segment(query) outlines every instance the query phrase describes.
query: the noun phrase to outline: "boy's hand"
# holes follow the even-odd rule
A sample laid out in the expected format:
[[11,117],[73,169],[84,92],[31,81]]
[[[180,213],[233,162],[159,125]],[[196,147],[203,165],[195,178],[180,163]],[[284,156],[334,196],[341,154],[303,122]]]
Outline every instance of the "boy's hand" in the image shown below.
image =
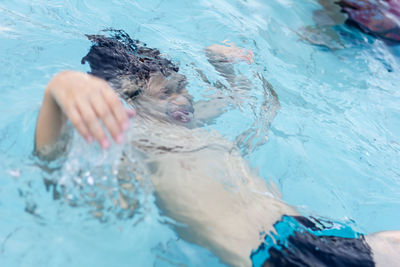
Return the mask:
[[206,50],[210,52],[216,56],[219,56],[231,62],[235,62],[237,60],[244,61],[248,63],[248,64],[252,64],[254,61],[254,53],[250,50],[242,48],[239,47],[232,43],[225,41],[223,42],[226,45],[214,44],[206,48]]
[[110,144],[100,122],[102,122],[111,135],[115,142],[119,143],[123,142],[123,131],[129,129],[129,118],[135,114],[134,110],[124,108],[122,102],[112,88],[103,80],[94,76],[79,72],[73,71],[66,71],[58,74],[51,80],[46,89],[44,101],[53,101],[67,117],[82,136],[89,142],[91,142],[96,139],[102,148],[108,148]]

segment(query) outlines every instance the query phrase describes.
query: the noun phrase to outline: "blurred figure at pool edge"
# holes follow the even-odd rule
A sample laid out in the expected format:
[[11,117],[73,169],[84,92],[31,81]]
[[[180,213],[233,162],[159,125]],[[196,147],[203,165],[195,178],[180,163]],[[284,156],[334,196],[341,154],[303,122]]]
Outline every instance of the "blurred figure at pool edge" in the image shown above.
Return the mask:
[[366,33],[381,39],[390,45],[395,45],[400,43],[400,0],[384,0],[380,1],[374,0],[343,0],[339,1],[331,0],[317,0],[322,7],[322,9],[315,10],[313,14],[313,18],[315,25],[311,26],[307,26],[298,33],[301,38],[313,44],[323,46],[333,50],[347,47],[341,35],[349,35],[345,32],[341,33],[339,25],[347,24],[355,27]]
[[400,42],[400,0],[383,0],[379,1],[373,0],[341,0],[336,2],[336,3],[340,5],[344,13],[348,14],[348,21],[356,25],[365,32],[384,39],[395,42]]
[[[104,148],[110,147],[110,143],[100,125],[102,121],[116,143],[123,143],[123,133],[129,126],[129,117],[134,116],[134,110],[124,109],[115,91],[130,104],[136,107],[138,115],[133,123],[138,135],[132,144],[145,152],[152,170],[151,177],[158,205],[162,212],[180,224],[173,226],[181,238],[209,249],[225,263],[235,266],[251,266],[250,253],[258,248],[264,237],[261,233],[269,233],[281,218],[292,218],[301,224],[312,228],[312,222],[298,215],[298,211],[279,200],[279,193],[270,188],[262,179],[252,172],[244,160],[229,141],[200,129],[196,131],[196,117],[205,120],[219,115],[218,102],[204,103],[193,103],[185,88],[185,77],[177,73],[179,69],[171,62],[161,57],[158,50],[145,47],[140,42],[132,40],[123,31],[110,38],[99,35],[89,36],[94,44],[84,60],[89,62],[93,75],[72,71],[63,72],[54,76],[47,86],[35,133],[35,148],[38,154],[50,160],[65,151],[68,140],[63,138],[67,119],[89,143],[95,139]],[[297,231],[293,244],[300,241],[304,244],[292,257],[298,261],[303,253],[310,256],[305,260],[316,263],[307,249],[315,250],[318,242],[334,241],[327,251],[319,251],[326,259],[338,262],[359,262],[359,256],[363,263],[373,267],[373,261],[379,264],[400,262],[399,256],[395,253],[400,247],[400,234],[396,232],[379,233],[365,237],[349,238],[309,235]],[[211,45],[206,51],[209,61],[227,79],[231,86],[237,86],[238,82],[232,70],[232,63],[239,61],[253,62],[253,53],[233,45]],[[271,91],[271,101],[277,101],[276,94]],[[282,254],[278,258],[281,267],[285,259]],[[352,251],[354,255],[342,254],[345,249]],[[276,266],[277,262],[267,262],[266,266]],[[170,134],[164,139],[165,133],[174,133],[176,137]],[[191,116],[193,112],[200,112],[198,116]],[[345,244],[351,245],[344,249]]]

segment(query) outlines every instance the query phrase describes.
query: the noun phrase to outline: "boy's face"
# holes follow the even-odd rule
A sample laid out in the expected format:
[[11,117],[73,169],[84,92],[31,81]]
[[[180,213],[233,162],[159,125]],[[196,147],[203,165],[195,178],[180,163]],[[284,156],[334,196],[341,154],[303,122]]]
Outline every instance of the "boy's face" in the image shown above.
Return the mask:
[[194,112],[192,99],[185,87],[186,83],[186,80],[184,76],[177,74],[172,74],[168,79],[160,73],[156,73],[151,75],[145,90],[144,90],[143,94],[150,98],[154,104],[154,108],[161,111],[173,121],[181,123],[188,123],[192,121]]

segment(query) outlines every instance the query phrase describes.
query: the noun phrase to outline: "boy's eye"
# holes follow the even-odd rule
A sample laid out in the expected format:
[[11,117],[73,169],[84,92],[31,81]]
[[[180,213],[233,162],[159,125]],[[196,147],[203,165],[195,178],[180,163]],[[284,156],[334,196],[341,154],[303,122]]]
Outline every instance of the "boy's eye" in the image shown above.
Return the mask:
[[171,96],[172,90],[164,87],[164,89],[163,87],[160,91],[160,98],[164,99],[167,98],[170,94]]
[[141,94],[142,90],[141,92],[141,89],[137,89],[139,90],[134,90],[136,91],[126,93],[126,95],[130,98],[134,98]]
[[160,94],[160,99],[164,99],[168,98],[169,94],[163,91],[161,91]]
[[133,94],[132,97],[137,97],[140,93],[141,95],[141,89],[136,90]]

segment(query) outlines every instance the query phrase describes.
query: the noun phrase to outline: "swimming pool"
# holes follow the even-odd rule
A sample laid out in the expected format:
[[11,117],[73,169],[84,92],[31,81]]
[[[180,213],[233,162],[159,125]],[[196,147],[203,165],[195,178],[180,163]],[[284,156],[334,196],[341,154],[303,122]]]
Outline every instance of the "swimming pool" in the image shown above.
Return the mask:
[[[62,69],[88,70],[88,66],[79,64],[91,45],[83,35],[111,27],[126,30],[130,35],[158,48],[177,62],[190,81],[189,90],[197,100],[209,92],[195,69],[201,69],[211,81],[219,78],[206,61],[203,50],[208,45],[227,39],[254,51],[256,60],[254,66],[238,65],[241,71],[251,78],[260,73],[272,84],[279,97],[281,107],[268,132],[268,142],[248,152],[245,157],[264,179],[274,181],[281,190],[285,201],[300,208],[304,214],[315,214],[344,222],[362,233],[400,229],[400,188],[400,166],[398,158],[400,150],[399,81],[399,48],[387,46],[383,43],[346,26],[341,27],[346,48],[334,51],[302,42],[298,33],[302,27],[313,24],[312,11],[319,8],[315,1],[274,0],[267,3],[260,1],[39,1],[10,1],[0,3],[0,112],[0,159],[2,163],[0,185],[0,266],[168,266],[182,262],[192,266],[208,264],[218,266],[218,260],[204,249],[180,240],[154,205],[150,195],[140,220],[119,220],[115,218],[102,222],[85,215],[84,208],[74,208],[61,201],[54,201],[51,189],[47,191],[42,179],[48,175],[36,165],[32,156],[34,127],[44,88],[51,76]],[[209,126],[233,141],[255,123],[254,130],[263,126],[262,94],[258,89],[248,92],[235,107]],[[250,142],[240,145],[245,153]],[[105,156],[105,162],[113,162]]]

